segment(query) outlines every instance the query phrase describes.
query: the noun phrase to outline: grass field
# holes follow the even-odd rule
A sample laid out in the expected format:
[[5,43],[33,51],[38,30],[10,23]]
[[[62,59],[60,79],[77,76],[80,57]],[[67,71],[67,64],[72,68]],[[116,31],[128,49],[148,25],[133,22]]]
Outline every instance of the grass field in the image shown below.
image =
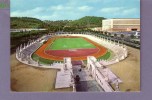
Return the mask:
[[[49,60],[41,57],[35,54],[34,55],[33,53],[32,58],[34,61],[39,61],[40,65],[41,64],[49,65],[54,63],[56,61],[54,60]],[[64,62],[62,61],[57,61],[60,62]]]
[[96,59],[107,60],[110,58],[111,54],[112,53],[108,51],[106,54]]
[[86,49],[91,48],[97,48],[95,46],[84,39],[82,38],[58,38],[60,39],[56,39],[53,43],[53,44],[48,46],[46,49],[47,50],[62,50],[75,49],[79,49],[88,48]]
[[[33,54],[32,57],[33,60],[38,61],[42,64],[49,65],[53,63],[53,62],[57,62],[54,60],[49,60],[41,57],[35,54]],[[112,53],[113,52],[108,51],[106,54],[96,59],[104,60],[107,60],[111,57]],[[57,61],[62,63],[64,61]],[[86,60],[83,61],[86,63]]]

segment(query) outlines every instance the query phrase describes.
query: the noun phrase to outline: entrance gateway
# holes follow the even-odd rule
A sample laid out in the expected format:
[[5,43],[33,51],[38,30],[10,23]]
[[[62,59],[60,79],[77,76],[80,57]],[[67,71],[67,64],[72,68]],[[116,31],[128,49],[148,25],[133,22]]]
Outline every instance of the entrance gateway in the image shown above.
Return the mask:
[[[89,90],[98,91],[103,91],[108,92],[119,91],[119,83],[123,82],[109,69],[101,64],[101,62],[97,61],[97,59],[96,58],[92,56],[88,56],[87,59],[87,66],[86,68],[82,68],[82,62],[80,61],[72,61],[70,57],[66,58],[64,58],[64,65],[58,73],[57,71],[56,83],[55,87],[58,88],[65,88],[73,86],[73,90],[76,91],[91,91]],[[111,87],[111,84],[114,84],[115,86],[115,88]],[[76,78],[79,78],[78,82],[77,80],[76,82]]]

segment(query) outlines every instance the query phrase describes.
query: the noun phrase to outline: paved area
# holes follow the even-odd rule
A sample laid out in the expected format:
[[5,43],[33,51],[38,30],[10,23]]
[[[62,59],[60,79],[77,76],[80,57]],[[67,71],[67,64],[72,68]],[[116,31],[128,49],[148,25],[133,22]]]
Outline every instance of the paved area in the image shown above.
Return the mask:
[[[103,90],[95,80],[96,79],[94,79],[90,76],[90,72],[85,68],[80,68],[82,67],[78,65],[77,66],[73,66],[73,72],[75,76],[78,75],[79,75],[80,79],[80,82],[76,84],[76,91],[79,92],[84,92],[99,91],[103,91]],[[80,70],[81,69],[81,72]]]
[[56,82],[55,87],[56,88],[65,88],[70,87],[71,81],[71,72],[70,71],[66,71],[62,72],[64,71],[61,71],[57,72]]
[[76,84],[76,91],[79,92],[90,92],[101,91],[99,92],[103,91],[103,90],[95,80],[91,80],[93,81],[80,81],[80,83],[78,84]]
[[[74,66],[73,68],[73,72],[75,76],[78,75],[79,75],[80,79],[80,81],[86,81],[95,80],[90,76],[90,72],[86,69],[80,67],[82,66],[77,65],[79,66]],[[81,72],[80,70],[81,68]]]

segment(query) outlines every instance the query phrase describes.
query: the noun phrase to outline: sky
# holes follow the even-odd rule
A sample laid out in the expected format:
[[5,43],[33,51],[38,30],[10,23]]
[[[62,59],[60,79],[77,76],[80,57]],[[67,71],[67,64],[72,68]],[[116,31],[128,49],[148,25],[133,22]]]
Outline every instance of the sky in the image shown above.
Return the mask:
[[95,16],[109,18],[140,18],[140,0],[11,0],[11,17],[30,17],[37,18],[43,20],[54,20],[52,21],[59,20],[75,20],[81,18],[85,16]]

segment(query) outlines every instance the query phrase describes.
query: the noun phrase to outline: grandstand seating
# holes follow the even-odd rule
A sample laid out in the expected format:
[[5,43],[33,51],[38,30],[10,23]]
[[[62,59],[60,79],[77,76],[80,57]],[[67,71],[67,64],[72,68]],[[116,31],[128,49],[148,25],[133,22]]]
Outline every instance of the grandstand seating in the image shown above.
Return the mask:
[[[70,35],[71,36],[80,36],[85,37],[98,43],[113,51],[115,55],[114,56],[112,59],[108,60],[100,60],[100,63],[104,65],[108,65],[116,63],[120,61],[121,60],[125,59],[127,56],[127,51],[126,47],[124,47],[121,43],[121,45],[117,43],[111,41],[104,38],[98,37],[89,33],[89,32],[74,33],[70,32]],[[18,48],[17,51],[16,55],[17,59],[24,63],[28,64],[31,63],[29,64],[34,64],[36,66],[41,65],[37,63],[39,62],[37,62],[33,60],[32,60],[31,56],[43,43],[40,42],[42,41],[46,41],[50,38],[53,37],[53,35],[43,35],[45,36],[43,36],[35,41],[34,41],[28,45],[23,47],[21,46],[18,51]],[[54,34],[55,37],[56,35],[65,36],[69,35],[69,33],[67,32],[59,32],[61,33]],[[42,65],[41,66],[42,68]],[[50,69],[50,66],[49,67]]]

